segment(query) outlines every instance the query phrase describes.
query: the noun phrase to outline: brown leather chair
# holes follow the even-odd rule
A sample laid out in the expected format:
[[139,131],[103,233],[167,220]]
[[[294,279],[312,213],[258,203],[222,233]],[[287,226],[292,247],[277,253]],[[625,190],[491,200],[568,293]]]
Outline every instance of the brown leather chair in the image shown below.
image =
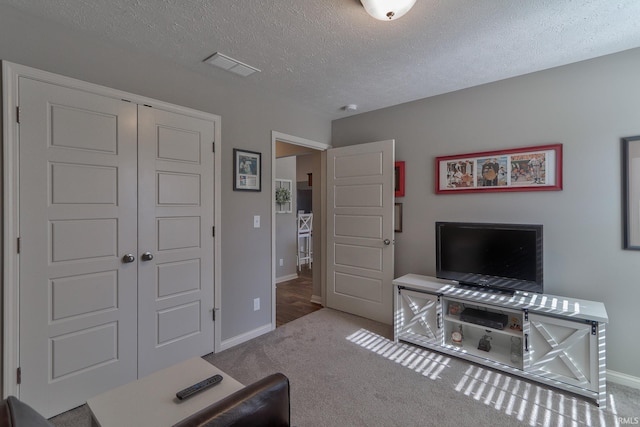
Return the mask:
[[[288,377],[278,372],[255,382],[177,423],[174,427],[258,427],[262,426],[277,427],[290,427],[290,389]],[[13,396],[9,397],[0,403],[0,427],[54,427],[45,418],[28,405]]]
[[288,377],[280,373],[276,373],[255,382],[198,412],[176,424],[172,427],[255,427],[266,426],[271,427],[290,426],[290,390]]
[[9,396],[0,403],[0,427],[54,427],[45,418],[28,405],[13,396]]

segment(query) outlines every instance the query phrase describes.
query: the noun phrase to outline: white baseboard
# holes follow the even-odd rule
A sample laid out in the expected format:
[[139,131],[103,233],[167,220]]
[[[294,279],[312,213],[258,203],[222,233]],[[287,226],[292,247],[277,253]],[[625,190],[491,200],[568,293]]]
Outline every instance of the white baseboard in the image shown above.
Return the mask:
[[229,339],[222,341],[220,347],[220,351],[228,349],[243,343],[264,334],[273,330],[272,325],[268,324],[253,330]]
[[623,385],[637,389],[640,389],[640,378],[608,369],[607,372],[607,379],[608,381]]
[[295,274],[290,274],[285,276],[277,277],[276,280],[276,284],[280,284],[279,283],[295,279],[299,278],[297,273],[293,273]]
[[317,304],[322,305],[322,300],[321,296],[316,295],[312,295],[310,302],[313,303]]

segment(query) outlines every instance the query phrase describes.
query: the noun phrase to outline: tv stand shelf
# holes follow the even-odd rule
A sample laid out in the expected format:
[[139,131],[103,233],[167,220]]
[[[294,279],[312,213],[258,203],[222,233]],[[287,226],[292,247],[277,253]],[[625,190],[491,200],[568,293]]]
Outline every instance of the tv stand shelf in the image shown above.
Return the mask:
[[[394,340],[406,342],[458,357],[591,398],[602,408],[606,408],[606,379],[605,332],[608,319],[603,303],[542,294],[515,291],[513,295],[496,292],[458,287],[457,282],[411,274],[393,280],[395,313]],[[460,316],[465,308],[474,316]],[[505,316],[507,325],[494,321]]]
[[487,326],[483,326],[463,321],[458,317],[450,316],[444,316],[445,322],[450,322],[458,324],[467,325],[471,327],[474,327],[486,330],[490,330],[492,332],[496,334],[502,334],[519,337],[522,337],[522,332],[515,331],[508,329],[495,329]]

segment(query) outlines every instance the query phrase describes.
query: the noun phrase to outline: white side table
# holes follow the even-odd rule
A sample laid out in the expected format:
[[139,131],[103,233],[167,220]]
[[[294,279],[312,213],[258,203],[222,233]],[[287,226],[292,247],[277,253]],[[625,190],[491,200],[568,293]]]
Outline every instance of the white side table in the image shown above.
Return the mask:
[[[171,426],[181,420],[243,388],[242,384],[201,358],[195,357],[132,382],[113,389],[88,400],[87,403],[92,415],[92,426],[97,427],[120,427],[124,426],[151,427]],[[181,401],[175,397],[176,392],[216,374],[220,374],[224,378],[221,383]]]

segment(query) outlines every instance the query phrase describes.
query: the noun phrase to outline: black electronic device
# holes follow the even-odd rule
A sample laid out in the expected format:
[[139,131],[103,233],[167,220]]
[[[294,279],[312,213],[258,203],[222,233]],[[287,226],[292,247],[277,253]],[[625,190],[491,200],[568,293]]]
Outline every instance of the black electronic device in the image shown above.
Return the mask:
[[508,323],[508,316],[504,314],[470,308],[465,308],[460,315],[460,320],[464,322],[476,324],[495,329],[502,330]]
[[519,291],[543,293],[543,226],[530,224],[503,224],[479,223],[436,222],[436,277],[457,281],[461,284],[485,288],[512,293]]
[[490,343],[491,337],[488,335],[484,335],[480,340],[478,345],[478,349],[484,351],[489,352],[491,348],[491,344]]
[[176,397],[180,400],[185,399],[193,395],[210,387],[214,386],[218,384],[222,381],[223,377],[217,374],[206,379],[184,389],[176,393]]

